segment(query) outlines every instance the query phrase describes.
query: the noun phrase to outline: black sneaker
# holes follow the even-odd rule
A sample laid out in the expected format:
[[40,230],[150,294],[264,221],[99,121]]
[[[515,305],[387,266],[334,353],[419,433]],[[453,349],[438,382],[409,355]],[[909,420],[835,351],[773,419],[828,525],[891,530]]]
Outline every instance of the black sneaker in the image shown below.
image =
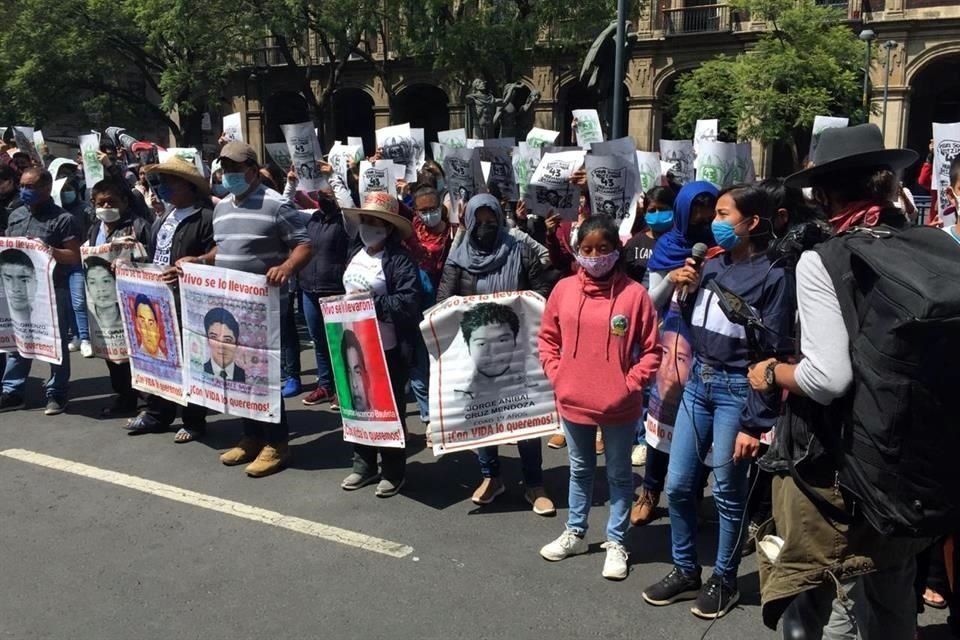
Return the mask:
[[675,566],[668,575],[659,582],[646,589],[642,594],[643,599],[648,603],[655,606],[665,606],[678,601],[695,599],[700,591],[702,584],[699,569],[694,576],[688,576]]
[[725,584],[718,576],[714,575],[710,578],[697,595],[696,602],[691,611],[695,616],[705,619],[721,618],[739,602],[739,593],[736,587],[731,587]]
[[25,405],[24,401],[19,395],[3,393],[0,396],[0,413],[23,409]]

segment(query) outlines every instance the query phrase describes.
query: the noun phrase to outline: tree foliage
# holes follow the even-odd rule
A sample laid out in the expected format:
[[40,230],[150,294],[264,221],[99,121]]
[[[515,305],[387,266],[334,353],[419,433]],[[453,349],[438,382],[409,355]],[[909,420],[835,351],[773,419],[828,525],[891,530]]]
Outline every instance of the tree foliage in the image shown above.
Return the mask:
[[678,82],[673,107],[674,135],[691,137],[697,118],[720,118],[720,128],[730,139],[757,140],[765,144],[780,142],[794,145],[808,135],[815,115],[841,115],[850,117],[852,122],[863,121],[866,115],[862,106],[862,89],[864,45],[844,22],[845,16],[839,9],[817,5],[815,0],[733,0],[739,10],[766,18],[772,28],[760,38],[753,49],[734,58],[721,56],[703,65]]
[[75,0],[15,0],[11,21],[0,35],[0,91],[5,97],[7,115],[23,122],[40,122],[60,115],[102,111],[111,118],[123,113],[150,116],[168,125],[176,137],[199,141],[201,113],[220,104],[226,83],[240,63],[238,55],[251,41],[253,26],[235,17],[235,4],[224,0]]

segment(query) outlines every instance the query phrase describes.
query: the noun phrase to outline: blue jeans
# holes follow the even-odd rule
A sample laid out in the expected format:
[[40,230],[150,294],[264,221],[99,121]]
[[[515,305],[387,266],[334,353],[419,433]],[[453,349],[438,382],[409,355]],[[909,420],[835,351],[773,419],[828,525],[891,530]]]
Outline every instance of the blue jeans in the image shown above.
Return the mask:
[[332,393],[334,392],[331,365],[327,339],[320,303],[323,296],[319,294],[305,291],[302,298],[304,316],[308,331],[314,346],[318,383],[318,387],[323,388]]
[[606,532],[607,540],[622,544],[629,524],[629,515],[634,496],[633,476],[631,465],[631,454],[636,432],[634,424],[593,426],[577,424],[561,420],[567,441],[570,466],[569,497],[569,510],[566,528],[582,536],[588,530],[588,518],[593,496],[593,487],[597,460],[596,449],[596,432],[599,427],[604,441],[606,473],[610,497],[610,508]]
[[[68,342],[67,330],[70,320],[70,295],[67,289],[56,289],[56,298],[61,339],[62,355],[62,365],[50,365],[51,374],[45,385],[45,394],[47,399],[54,398],[61,401],[66,401],[70,374],[70,353],[67,347]],[[2,379],[2,393],[17,395],[22,397],[24,388],[32,367],[33,359],[23,357],[16,353],[10,353],[7,358]]]
[[703,469],[701,461],[712,445],[713,451],[715,485],[713,494],[719,516],[719,540],[714,574],[730,586],[735,586],[740,558],[741,531],[746,502],[748,459],[734,465],[732,461],[736,438],[740,431],[740,414],[747,397],[749,386],[745,375],[715,370],[697,360],[685,387],[672,442],[666,485],[672,536],[673,562],[680,570],[689,575],[699,572],[696,550],[698,491],[701,485]]
[[[542,445],[540,437],[518,442],[518,448],[521,460],[522,471],[525,487],[530,488],[542,486],[543,482],[542,475]],[[483,477],[488,478],[498,478],[500,474],[500,462],[497,446],[477,448],[477,454]]]
[[76,267],[69,270],[68,281],[71,309],[71,326],[73,331],[73,335],[81,340],[90,340],[85,293],[85,284],[84,273],[82,267]]
[[430,363],[429,356],[422,335],[417,335],[414,357],[410,367],[410,385],[418,405],[421,421],[428,424],[430,420],[429,407],[429,383]]

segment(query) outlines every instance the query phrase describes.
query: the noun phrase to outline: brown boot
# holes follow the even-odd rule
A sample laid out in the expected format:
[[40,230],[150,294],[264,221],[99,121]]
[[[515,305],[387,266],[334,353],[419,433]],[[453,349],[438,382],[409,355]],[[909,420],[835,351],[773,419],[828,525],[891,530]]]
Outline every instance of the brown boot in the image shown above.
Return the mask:
[[547,444],[548,448],[555,449],[561,449],[566,447],[566,441],[565,437],[562,433],[558,433],[553,436],[549,439]]
[[275,445],[266,444],[253,462],[247,466],[245,470],[248,476],[253,477],[263,477],[280,471],[285,465],[289,457],[289,447],[287,443],[280,443]]
[[497,497],[505,492],[505,488],[500,478],[495,477],[493,478],[485,478],[472,496],[472,501],[478,505],[486,505],[492,503]]
[[543,487],[534,487],[526,489],[524,493],[524,498],[532,507],[533,512],[538,515],[545,516],[552,516],[556,514],[556,510],[553,502],[547,495]]
[[635,502],[630,513],[630,521],[633,526],[643,526],[655,520],[660,498],[660,492],[655,492],[642,489],[640,495]]
[[223,464],[229,466],[234,466],[250,462],[256,458],[264,446],[264,442],[244,436],[236,446],[221,455],[220,459]]

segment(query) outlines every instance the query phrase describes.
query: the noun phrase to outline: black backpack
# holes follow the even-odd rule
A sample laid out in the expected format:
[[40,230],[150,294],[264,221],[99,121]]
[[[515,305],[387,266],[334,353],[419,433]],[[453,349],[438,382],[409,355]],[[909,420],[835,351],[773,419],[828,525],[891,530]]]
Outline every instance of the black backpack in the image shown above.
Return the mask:
[[834,439],[841,486],[867,521],[882,535],[927,536],[955,532],[960,524],[960,395],[955,377],[960,361],[960,245],[945,231],[928,227],[895,228],[880,226],[870,229],[857,227],[820,245],[817,250],[835,286],[850,340],[854,384],[841,405],[842,424],[824,425],[839,430]]

